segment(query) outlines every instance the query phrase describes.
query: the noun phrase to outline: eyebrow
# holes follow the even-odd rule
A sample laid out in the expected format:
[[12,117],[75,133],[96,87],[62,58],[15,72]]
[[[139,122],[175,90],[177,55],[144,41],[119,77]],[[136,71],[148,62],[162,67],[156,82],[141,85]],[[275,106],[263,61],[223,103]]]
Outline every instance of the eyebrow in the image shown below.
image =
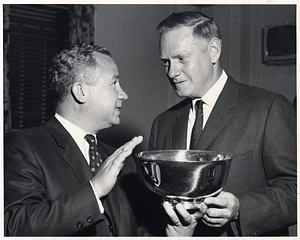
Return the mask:
[[[186,57],[190,55],[190,54],[186,52],[181,52],[183,53],[180,53],[174,56],[171,56],[170,59],[174,59],[182,57]],[[170,58],[164,58],[161,56],[160,55],[160,60],[165,61],[169,59]]]
[[115,75],[111,78],[114,79],[120,79],[120,75]]

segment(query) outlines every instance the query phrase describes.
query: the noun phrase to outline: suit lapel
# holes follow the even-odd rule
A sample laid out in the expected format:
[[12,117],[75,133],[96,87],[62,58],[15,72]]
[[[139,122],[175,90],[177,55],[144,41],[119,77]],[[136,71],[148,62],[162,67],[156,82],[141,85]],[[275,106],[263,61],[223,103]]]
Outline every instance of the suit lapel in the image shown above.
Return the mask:
[[237,105],[238,89],[239,85],[229,75],[223,90],[220,95],[211,113],[203,131],[199,141],[195,149],[200,149],[205,150],[232,117],[231,109]]
[[[76,143],[71,136],[59,122],[55,117],[52,117],[48,123],[46,123],[46,127],[51,134],[56,140],[57,144],[64,149],[63,157],[68,163],[80,180],[81,182],[85,182],[91,179],[93,175],[83,155],[78,147]],[[108,216],[106,215],[107,220],[113,225],[113,229],[118,229],[114,224],[115,221],[111,221],[111,219],[119,219],[117,213],[120,212],[120,208],[118,200],[117,191],[114,187],[111,192],[101,200],[104,208]],[[110,154],[101,142],[98,139],[98,149],[100,153],[104,161]]]
[[81,182],[85,182],[91,179],[93,175],[92,174],[89,169],[88,165],[83,155],[78,147],[76,143],[71,136],[54,116],[45,125],[48,130],[56,141],[58,145],[59,146],[64,149],[63,157],[68,163],[80,180]]
[[177,115],[176,116],[177,120],[174,126],[173,127],[172,132],[173,140],[172,138],[173,144],[173,149],[186,149],[187,128],[188,121],[190,108],[190,101],[186,101],[186,105],[178,111]]
[[93,175],[82,153],[73,139],[71,138],[67,145],[66,146],[65,151],[63,155],[64,159],[68,162],[70,166],[74,171],[83,183],[89,180],[93,177]]

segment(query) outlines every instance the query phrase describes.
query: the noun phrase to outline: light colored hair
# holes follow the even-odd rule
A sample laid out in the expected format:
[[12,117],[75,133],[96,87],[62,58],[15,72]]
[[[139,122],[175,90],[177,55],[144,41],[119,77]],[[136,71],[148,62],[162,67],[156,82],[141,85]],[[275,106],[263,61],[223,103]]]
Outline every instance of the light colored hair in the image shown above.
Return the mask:
[[214,38],[215,38],[219,39],[221,43],[222,41],[221,35],[218,28],[218,27],[214,21],[203,13],[199,12],[187,11],[189,12],[185,12],[173,13],[161,22],[159,24],[156,29],[162,34],[179,28],[183,26],[193,27],[193,33],[195,37],[199,37],[205,39],[209,41]]
[[97,68],[97,61],[94,54],[96,52],[112,57],[109,51],[103,47],[96,45],[93,46],[85,43],[82,44],[73,46],[68,49],[62,50],[53,60],[54,65],[51,70],[50,85],[53,95],[54,104],[55,110],[59,104],[64,101],[67,96],[70,92],[72,87],[75,82],[80,82],[84,83],[88,85],[95,85],[98,83],[95,77],[95,71]]

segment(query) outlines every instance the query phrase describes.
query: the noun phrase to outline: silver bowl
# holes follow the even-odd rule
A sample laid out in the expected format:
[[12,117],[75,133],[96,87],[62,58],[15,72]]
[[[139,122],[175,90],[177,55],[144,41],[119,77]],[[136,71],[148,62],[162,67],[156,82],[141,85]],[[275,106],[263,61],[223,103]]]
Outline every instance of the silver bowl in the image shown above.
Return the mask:
[[193,150],[159,150],[155,151],[144,151],[136,154],[140,162],[142,172],[146,186],[155,193],[168,198],[174,203],[180,202],[180,200],[193,201],[202,200],[206,197],[218,194],[223,188],[227,179],[230,166],[233,156],[227,153],[215,151]]

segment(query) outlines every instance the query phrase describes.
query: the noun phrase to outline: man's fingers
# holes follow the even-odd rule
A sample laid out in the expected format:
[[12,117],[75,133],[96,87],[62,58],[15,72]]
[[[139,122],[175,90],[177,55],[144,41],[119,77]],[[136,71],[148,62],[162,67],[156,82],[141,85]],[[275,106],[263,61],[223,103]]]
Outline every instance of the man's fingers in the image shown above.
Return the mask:
[[135,147],[142,142],[143,138],[142,136],[137,136],[139,137],[135,137],[131,140],[121,147],[121,152],[120,150],[119,155],[117,159],[118,161],[123,162],[125,161],[126,157],[128,157],[132,152]]
[[189,213],[183,206],[182,204],[177,204],[176,207],[176,209],[180,217],[180,218],[182,225],[186,226],[191,224],[193,220],[193,218]]
[[192,217],[193,216],[196,220],[200,220],[206,212],[208,208],[206,204],[204,204],[204,202],[199,203],[201,204],[197,204],[198,209],[199,208],[198,210],[193,212],[194,213],[190,213]]
[[205,204],[208,205],[214,205],[220,207],[226,207],[228,203],[227,199],[223,198],[215,197],[208,197],[210,198],[206,198],[204,201]]
[[132,151],[135,147],[143,141],[143,137],[142,136],[139,136],[135,137],[124,145],[122,149],[122,152]]
[[126,157],[127,157],[131,154],[133,149],[144,140],[142,136],[137,136],[139,137],[135,137],[131,140],[122,146],[120,147],[106,160],[107,164],[109,164],[113,162],[117,162],[121,163],[125,161]]
[[137,136],[139,137],[135,137],[131,140],[125,144],[121,147],[116,150],[112,156],[112,165],[118,167],[116,168],[120,169],[123,167],[124,163],[123,163],[126,159],[132,152],[132,151],[136,146],[142,142],[143,138],[142,136]]
[[193,218],[187,211],[183,206],[182,204],[177,204],[176,207],[176,213],[170,203],[166,201],[163,203],[163,207],[164,207],[166,212],[170,218],[172,222],[175,226],[187,226],[191,224],[193,220]]
[[173,208],[170,204],[169,202],[165,201],[164,203],[163,201],[163,206],[172,223],[176,226],[180,226],[181,224],[181,223],[178,217]]

